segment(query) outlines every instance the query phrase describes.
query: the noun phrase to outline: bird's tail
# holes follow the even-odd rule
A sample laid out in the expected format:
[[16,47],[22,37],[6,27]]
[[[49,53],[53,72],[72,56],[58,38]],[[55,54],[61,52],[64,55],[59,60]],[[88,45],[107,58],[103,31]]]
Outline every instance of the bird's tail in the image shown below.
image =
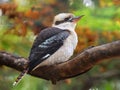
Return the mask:
[[19,76],[18,76],[13,84],[13,86],[16,86],[21,80],[24,76],[26,73],[27,75],[28,69],[26,69],[22,71]]

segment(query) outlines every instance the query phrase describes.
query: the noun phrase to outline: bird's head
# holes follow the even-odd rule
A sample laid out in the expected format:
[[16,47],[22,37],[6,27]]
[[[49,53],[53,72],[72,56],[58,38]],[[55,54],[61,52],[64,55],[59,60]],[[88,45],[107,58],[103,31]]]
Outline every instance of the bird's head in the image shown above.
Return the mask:
[[54,17],[53,25],[52,26],[64,29],[74,29],[76,25],[77,21],[79,21],[81,18],[82,17],[85,15],[77,16],[73,15],[75,14],[67,13],[61,13],[59,14]]

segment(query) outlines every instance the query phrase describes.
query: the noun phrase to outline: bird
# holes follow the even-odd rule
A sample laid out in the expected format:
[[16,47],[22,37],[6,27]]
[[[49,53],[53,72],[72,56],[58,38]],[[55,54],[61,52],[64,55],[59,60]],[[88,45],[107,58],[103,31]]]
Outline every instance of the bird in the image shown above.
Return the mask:
[[18,84],[24,75],[28,73],[33,71],[39,67],[52,65],[62,63],[68,61],[73,54],[78,42],[78,38],[76,32],[75,33],[75,29],[77,22],[85,15],[75,16],[74,14],[70,13],[58,13],[54,18],[52,26],[45,29],[40,32],[34,41],[28,58],[29,59],[29,63],[26,69],[21,72],[21,73],[17,78],[13,84],[14,86]]

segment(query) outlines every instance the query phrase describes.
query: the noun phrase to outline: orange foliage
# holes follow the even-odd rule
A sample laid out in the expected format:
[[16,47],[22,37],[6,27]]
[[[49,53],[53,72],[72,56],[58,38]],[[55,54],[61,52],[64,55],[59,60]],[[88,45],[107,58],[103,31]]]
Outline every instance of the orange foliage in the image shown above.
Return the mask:
[[96,42],[98,38],[98,36],[97,32],[95,32],[89,29],[90,28],[85,28],[77,27],[76,30],[78,37],[78,44],[75,51],[77,52],[75,53],[77,53],[89,46],[93,46],[97,44]]
[[33,19],[38,19],[40,15],[39,11],[35,10],[27,10],[29,11],[25,12],[25,17]]
[[113,34],[112,36],[111,32],[107,31],[108,32],[104,31],[103,30],[102,35],[106,40],[111,41],[113,40]]
[[105,41],[112,41],[118,39],[120,39],[120,32],[116,30],[117,31],[104,31],[100,34],[107,40]]
[[120,39],[120,32],[116,30],[117,31],[103,31],[98,33],[98,31],[94,30],[96,31],[94,31],[89,28],[83,27],[85,28],[81,27],[77,27],[76,30],[78,37],[78,44],[76,48],[75,53],[78,53],[82,50],[90,46],[94,46],[99,44],[99,40],[100,41],[103,39],[108,42],[112,42],[112,41]]
[[0,9],[2,9],[3,15],[5,15],[9,17],[11,19],[16,18],[14,17],[19,17],[23,16],[23,13],[21,12],[16,12],[17,5],[13,3],[3,3],[5,4],[0,4]]
[[0,3],[0,7],[3,11],[10,10],[15,10],[17,6],[16,4],[12,3],[2,3],[1,5]]
[[[8,20],[9,18],[11,22],[12,20],[12,24],[15,26],[9,28],[9,29],[10,30],[5,32],[9,34],[10,33],[15,34],[21,36],[25,36],[27,33],[27,27],[30,27],[32,30],[34,34],[38,34],[41,30],[47,27],[51,26],[53,20],[53,16],[57,15],[55,14],[56,10],[61,11],[62,9],[62,13],[65,9],[63,9],[67,6],[64,6],[64,2],[53,0],[48,0],[49,4],[45,3],[47,4],[39,3],[37,4],[32,6],[29,10],[25,12],[21,12],[17,10],[18,6],[18,4],[17,4],[13,2],[14,3],[5,3],[0,4],[0,8],[2,9],[3,15],[4,15],[8,16]],[[38,21],[40,22],[36,24],[36,21]]]
[[114,5],[120,5],[120,0],[113,0]]
[[114,38],[119,39],[120,39],[120,31],[119,33],[116,29],[116,31],[111,32],[114,37]]

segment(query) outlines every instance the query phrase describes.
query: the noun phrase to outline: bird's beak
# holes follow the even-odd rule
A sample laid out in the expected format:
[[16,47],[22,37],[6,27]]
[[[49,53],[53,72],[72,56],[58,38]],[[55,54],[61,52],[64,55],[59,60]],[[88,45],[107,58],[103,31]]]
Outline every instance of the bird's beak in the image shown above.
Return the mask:
[[72,18],[71,21],[75,23],[79,21],[84,15],[80,15],[82,16],[77,16]]

